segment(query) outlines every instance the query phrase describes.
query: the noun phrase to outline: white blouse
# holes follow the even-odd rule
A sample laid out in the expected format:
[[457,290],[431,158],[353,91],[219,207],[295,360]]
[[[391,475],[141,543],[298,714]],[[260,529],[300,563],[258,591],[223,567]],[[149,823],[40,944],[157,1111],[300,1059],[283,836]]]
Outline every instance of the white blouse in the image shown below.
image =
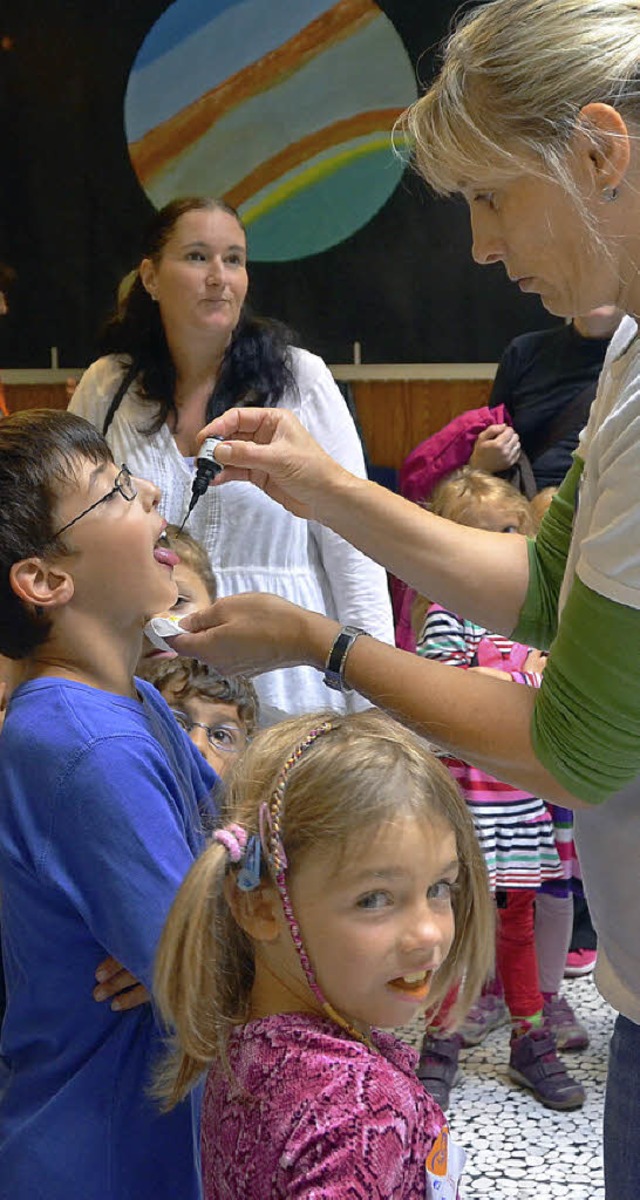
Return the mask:
[[[185,528],[207,549],[220,597],[250,591],[274,593],[306,608],[361,627],[383,641],[394,644],[393,623],[385,570],[333,532],[317,523],[293,516],[251,483],[235,482],[210,490],[199,500]],[[134,384],[124,397],[106,436],[117,464],[125,462],[134,474],[151,480],[162,489],[161,511],[170,523],[181,524],[190,499],[194,471],[179,450],[167,424],[154,434],[143,432],[153,419],[153,407],[140,402]],[[291,361],[298,389],[285,392],[280,404],[294,412],[327,453],[356,476],[365,477],[364,459],[356,428],[334,379],[321,358],[294,347]],[[329,707],[342,711],[360,709],[368,705],[360,696],[342,697],[324,685],[320,671],[304,666],[268,672],[254,680],[262,703],[293,714]],[[96,360],[83,375],[68,408],[102,430],[106,413],[125,372],[117,355]]]

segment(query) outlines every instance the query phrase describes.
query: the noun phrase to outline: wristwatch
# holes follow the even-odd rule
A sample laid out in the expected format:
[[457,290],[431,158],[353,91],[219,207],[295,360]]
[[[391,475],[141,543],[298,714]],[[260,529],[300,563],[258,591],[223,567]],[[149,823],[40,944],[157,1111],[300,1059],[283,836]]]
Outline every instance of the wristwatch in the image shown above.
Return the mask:
[[353,690],[344,682],[344,672],[348,655],[355,641],[361,636],[369,636],[366,630],[346,624],[341,630],[334,641],[326,661],[323,679],[326,686],[342,693],[349,693]]

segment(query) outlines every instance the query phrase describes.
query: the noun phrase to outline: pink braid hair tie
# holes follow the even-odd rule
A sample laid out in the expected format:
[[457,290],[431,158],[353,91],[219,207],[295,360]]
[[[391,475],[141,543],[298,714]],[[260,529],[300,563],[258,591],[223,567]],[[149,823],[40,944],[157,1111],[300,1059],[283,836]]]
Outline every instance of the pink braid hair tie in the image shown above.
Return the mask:
[[224,846],[232,863],[238,863],[242,859],[248,836],[246,831],[240,826],[236,824],[231,824],[224,828],[216,830],[213,835],[213,839]]

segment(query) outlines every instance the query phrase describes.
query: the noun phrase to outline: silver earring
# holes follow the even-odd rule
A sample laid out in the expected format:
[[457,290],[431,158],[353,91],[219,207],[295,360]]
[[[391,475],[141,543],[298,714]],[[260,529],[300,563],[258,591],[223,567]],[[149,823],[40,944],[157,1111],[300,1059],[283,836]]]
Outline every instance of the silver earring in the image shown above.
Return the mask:
[[612,202],[616,200],[618,196],[618,187],[607,187],[603,189],[602,195],[603,199],[607,202]]

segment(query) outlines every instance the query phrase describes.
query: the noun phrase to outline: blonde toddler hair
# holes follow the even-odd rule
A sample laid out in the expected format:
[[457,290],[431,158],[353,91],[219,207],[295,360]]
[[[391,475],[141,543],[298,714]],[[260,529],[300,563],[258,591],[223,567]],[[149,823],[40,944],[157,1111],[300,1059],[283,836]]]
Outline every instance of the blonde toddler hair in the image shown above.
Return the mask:
[[[429,1001],[435,1009],[452,986],[460,981],[460,1016],[473,1000],[491,969],[494,937],[494,918],[484,862],[466,803],[451,776],[422,740],[385,715],[372,711],[355,715],[317,714],[289,719],[258,734],[234,768],[223,803],[222,826],[238,825],[250,835],[259,833],[259,807],[276,792],[282,768],[324,720],[330,725],[287,770],[280,828],[290,878],[307,852],[330,848],[337,868],[352,860],[356,868],[359,846],[373,837],[380,825],[410,817],[426,821],[443,820],[454,831],[461,870],[453,895],[455,934],[450,954],[434,978]],[[176,897],[160,941],[155,974],[155,994],[163,1019],[175,1032],[175,1047],[156,1089],[166,1108],[180,1101],[212,1062],[225,1063],[229,1032],[249,1019],[255,964],[253,943],[234,918],[224,892],[242,864],[232,864],[223,845],[214,840],[189,872]],[[262,882],[274,881],[262,856]]]
[[466,466],[453,472],[436,485],[425,507],[436,514],[459,524],[474,527],[484,506],[502,507],[515,517],[518,523],[518,532],[532,537],[536,530],[529,501],[508,481],[484,471]]

